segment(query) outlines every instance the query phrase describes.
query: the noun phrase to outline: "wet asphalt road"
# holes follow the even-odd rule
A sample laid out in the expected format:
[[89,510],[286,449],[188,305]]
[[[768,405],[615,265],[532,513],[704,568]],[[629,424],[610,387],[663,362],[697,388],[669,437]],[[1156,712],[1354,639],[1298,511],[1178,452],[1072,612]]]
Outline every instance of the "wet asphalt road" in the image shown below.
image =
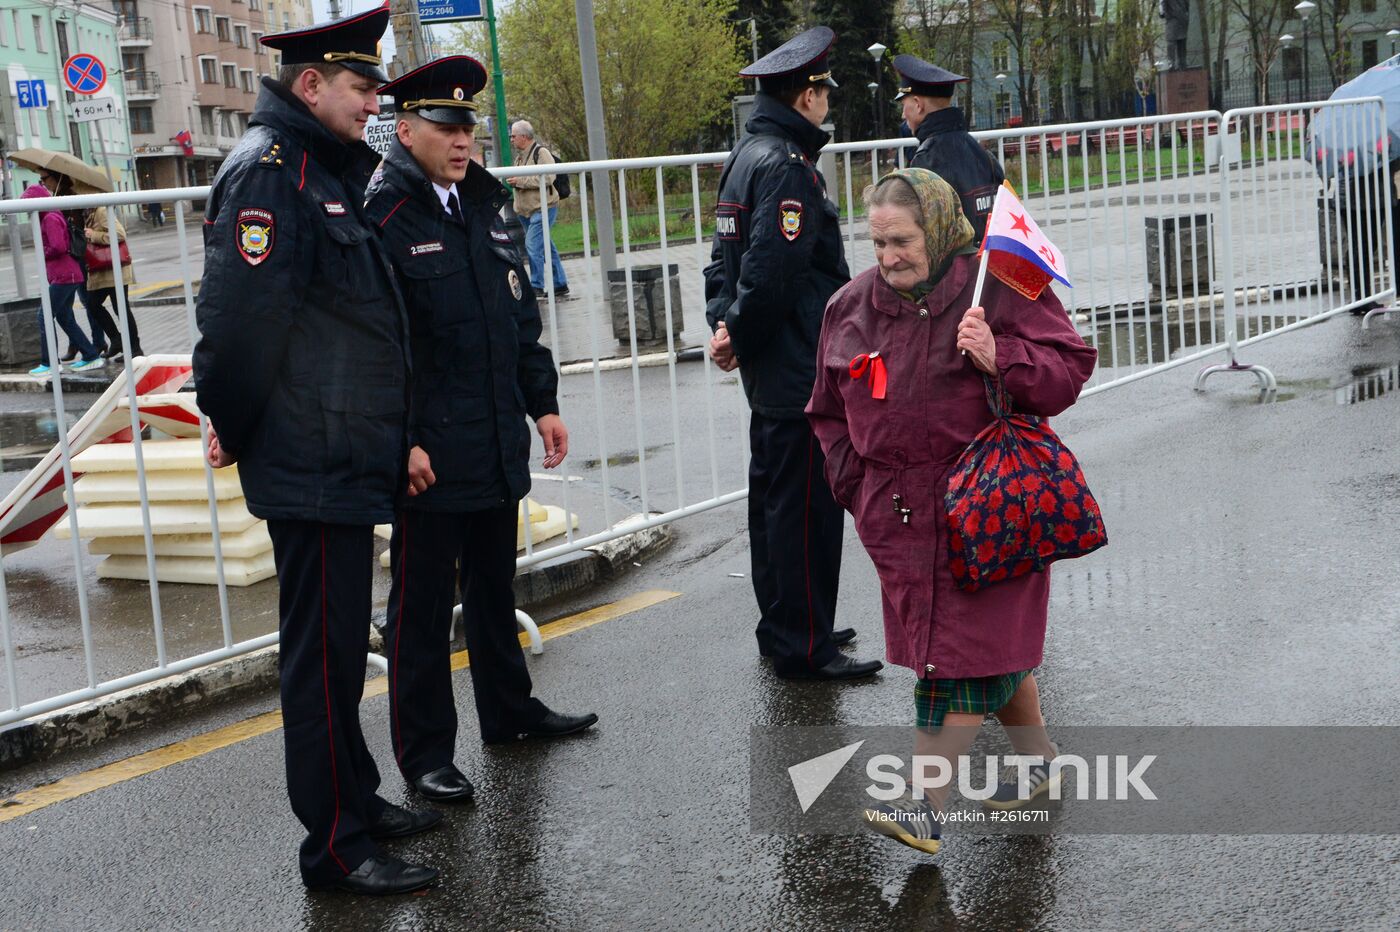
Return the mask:
[[[1400,924],[1400,839],[1383,836],[1163,836],[951,837],[933,860],[879,837],[759,836],[748,832],[748,726],[910,722],[913,673],[893,667],[863,685],[788,684],[773,679],[754,654],[749,581],[728,575],[748,572],[742,505],[683,522],[675,548],[588,597],[556,608],[558,616],[645,590],[674,590],[680,597],[551,641],[531,665],[539,696],[564,710],[596,709],[603,721],[592,733],[551,745],[484,749],[478,742],[466,672],[457,675],[464,718],[457,760],[477,785],[477,805],[449,812],[445,829],[394,845],[396,853],[444,868],[444,883],[427,894],[374,902],[305,892],[296,879],[295,849],[301,835],[282,794],[281,733],[266,734],[0,825],[0,927],[46,929],[662,929],[995,929],[1394,928]],[[1340,405],[1337,390],[1361,373],[1400,365],[1400,324],[1378,324],[1368,335],[1348,316],[1244,350],[1244,358],[1271,365],[1282,383],[1278,403],[1258,406],[1249,376],[1216,376],[1203,397],[1190,393],[1191,370],[1178,370],[1087,399],[1057,422],[1103,504],[1112,543],[1091,557],[1056,568],[1042,694],[1052,732],[1055,724],[1394,724],[1400,721],[1397,540],[1400,514],[1400,392]],[[0,776],[0,794],[9,794],[276,707],[268,697],[115,742],[92,752]],[[858,628],[857,656],[883,652],[875,575],[848,526],[841,598],[842,621]],[[367,699],[361,713],[391,801],[406,799],[389,754],[385,698]],[[1377,774],[1377,805],[1392,805],[1393,774]]]

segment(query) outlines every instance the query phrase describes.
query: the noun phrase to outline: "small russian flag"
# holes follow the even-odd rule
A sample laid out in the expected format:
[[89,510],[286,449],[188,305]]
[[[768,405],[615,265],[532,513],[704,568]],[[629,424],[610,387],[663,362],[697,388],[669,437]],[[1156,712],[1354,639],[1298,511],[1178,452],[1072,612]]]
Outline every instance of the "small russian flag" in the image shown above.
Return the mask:
[[1004,181],[996,196],[979,253],[986,269],[1007,285],[1031,300],[1036,300],[1052,279],[1072,288],[1065,274],[1064,256],[1044,235],[1019,200],[1009,184]]

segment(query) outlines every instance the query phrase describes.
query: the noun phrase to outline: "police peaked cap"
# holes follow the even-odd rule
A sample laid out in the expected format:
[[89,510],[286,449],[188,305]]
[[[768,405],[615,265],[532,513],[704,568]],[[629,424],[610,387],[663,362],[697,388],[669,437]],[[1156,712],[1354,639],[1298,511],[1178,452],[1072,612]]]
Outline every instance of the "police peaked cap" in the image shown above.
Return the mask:
[[477,106],[471,99],[485,87],[487,78],[485,68],[474,58],[464,55],[453,55],[438,59],[405,74],[381,88],[379,94],[394,97],[395,111],[400,115],[415,114],[434,123],[468,125],[477,123]]
[[893,64],[901,79],[895,101],[911,94],[920,96],[953,97],[955,84],[967,81],[966,77],[951,72],[915,56],[907,54],[902,54],[894,57]]
[[836,38],[835,33],[829,27],[819,26],[803,32],[740,71],[740,76],[759,79],[759,90],[770,93],[817,84],[823,84],[832,88],[839,86],[832,78],[827,59],[828,53]]
[[262,45],[281,51],[283,65],[341,65],[363,76],[382,82],[389,80],[383,66],[380,41],[391,17],[387,1],[383,6],[367,12],[298,29],[264,36],[261,40]]

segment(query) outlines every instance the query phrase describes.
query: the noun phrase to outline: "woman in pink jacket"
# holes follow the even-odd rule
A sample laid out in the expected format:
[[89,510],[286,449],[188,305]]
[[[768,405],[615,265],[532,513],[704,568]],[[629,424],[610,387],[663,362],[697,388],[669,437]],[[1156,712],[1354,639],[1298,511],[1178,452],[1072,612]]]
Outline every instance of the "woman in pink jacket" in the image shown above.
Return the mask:
[[[80,357],[71,367],[76,371],[102,366],[105,360],[76,322],[74,315],[74,299],[86,280],[83,267],[70,252],[71,232],[66,218],[61,211],[49,210],[41,212],[40,219],[43,251],[49,286],[50,304],[55,322],[78,349]],[[38,377],[49,376],[51,372],[48,341],[41,308],[39,315],[41,338],[41,362],[28,374]],[[40,184],[30,185],[22,194],[23,199],[50,197],[49,183],[57,185],[61,177],[47,172],[40,172]]]
[[[983,374],[1004,382],[1018,412],[1054,416],[1073,404],[1097,361],[1049,288],[1033,302],[989,275],[980,308],[970,306],[978,268],[972,231],[953,188],[931,171],[907,168],[886,176],[864,193],[877,265],[853,279],[828,303],[819,344],[816,384],[806,411],[826,455],[827,478],[837,500],[850,511],[881,582],[888,661],[916,671],[916,752],[954,760],[966,750],[988,712],[1003,722],[1018,753],[1040,758],[1027,786],[1001,785],[987,804],[1011,809],[1048,788],[1054,747],[1045,732],[1033,669],[1042,661],[1049,588],[1049,572],[1031,573],[969,593],[955,587],[951,574],[944,500],[950,469],[971,440],[992,421]],[[946,786],[866,809],[871,827],[930,854],[937,851]]]

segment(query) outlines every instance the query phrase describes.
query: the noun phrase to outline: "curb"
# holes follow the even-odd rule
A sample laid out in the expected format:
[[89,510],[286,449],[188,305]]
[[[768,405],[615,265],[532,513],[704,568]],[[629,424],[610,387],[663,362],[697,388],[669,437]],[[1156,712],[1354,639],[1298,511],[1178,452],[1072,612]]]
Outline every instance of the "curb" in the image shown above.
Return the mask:
[[[0,731],[0,772],[57,756],[61,753],[97,745],[109,739],[164,720],[174,714],[276,688],[278,681],[278,645],[273,645],[236,658],[219,662],[178,676],[49,713]],[[633,532],[613,541],[533,566],[518,574],[514,581],[517,605],[524,609],[578,593],[623,574],[636,559],[663,551],[675,537],[669,524]],[[382,654],[384,644],[378,627],[371,623],[370,651]]]
[[[51,377],[36,378],[25,374],[5,373],[0,375],[0,392],[19,393],[52,393]],[[61,378],[64,392],[87,394],[101,394],[110,386],[113,380],[108,378],[65,375]]]

